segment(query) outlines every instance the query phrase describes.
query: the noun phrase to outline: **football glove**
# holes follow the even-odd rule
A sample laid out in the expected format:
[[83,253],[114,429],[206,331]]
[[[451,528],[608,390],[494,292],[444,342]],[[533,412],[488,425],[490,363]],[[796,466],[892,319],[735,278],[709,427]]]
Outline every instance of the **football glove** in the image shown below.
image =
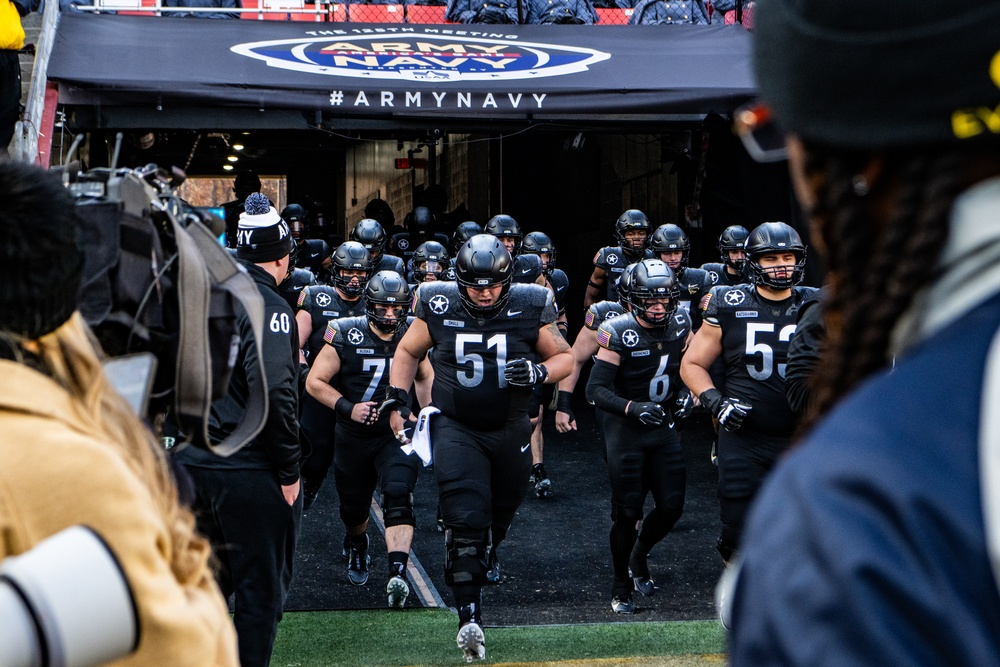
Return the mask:
[[404,390],[390,385],[386,390],[385,398],[381,404],[377,408],[376,413],[380,414],[386,411],[397,411],[404,420],[410,418],[411,412],[408,406],[410,402],[408,392]]
[[508,384],[520,387],[531,387],[543,383],[547,375],[547,370],[544,365],[535,363],[529,360],[521,358],[507,362],[504,371],[504,376]]
[[626,411],[627,416],[637,419],[644,425],[649,426],[658,426],[662,425],[666,415],[665,411],[659,404],[647,401],[643,402],[633,401],[628,404]]
[[752,409],[751,405],[736,398],[726,397],[722,402],[717,414],[717,418],[721,426],[732,432],[739,430],[748,414]]
[[674,413],[675,420],[684,420],[690,416],[694,409],[694,398],[687,389],[683,389],[678,392],[675,402],[676,407]]

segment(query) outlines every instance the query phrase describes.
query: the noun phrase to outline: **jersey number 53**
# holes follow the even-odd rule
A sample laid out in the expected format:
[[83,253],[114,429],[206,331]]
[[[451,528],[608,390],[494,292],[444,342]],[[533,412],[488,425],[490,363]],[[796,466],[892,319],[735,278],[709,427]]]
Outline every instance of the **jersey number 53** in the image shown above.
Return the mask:
[[[774,370],[774,348],[765,342],[758,342],[758,334],[774,333],[775,323],[747,323],[745,353],[747,358],[760,354],[759,367],[754,363],[745,364],[752,379],[759,381],[764,381],[771,377]],[[778,343],[785,343],[785,350],[796,328],[796,324],[790,324],[783,327],[778,334]],[[781,378],[785,377],[786,364],[780,362],[777,366],[777,373]]]

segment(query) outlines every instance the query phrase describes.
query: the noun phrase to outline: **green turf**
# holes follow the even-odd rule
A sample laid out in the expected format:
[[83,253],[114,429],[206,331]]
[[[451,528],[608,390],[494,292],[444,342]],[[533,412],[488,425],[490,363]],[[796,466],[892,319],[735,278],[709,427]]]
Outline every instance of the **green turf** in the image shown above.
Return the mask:
[[[457,629],[456,615],[444,610],[368,611],[286,613],[279,629],[272,662],[273,667],[310,667],[323,665],[352,666],[454,665],[465,664],[454,642]],[[486,628],[488,662],[538,662],[638,656],[667,656],[721,654],[725,647],[724,633],[716,621],[642,623],[641,622],[513,628]]]

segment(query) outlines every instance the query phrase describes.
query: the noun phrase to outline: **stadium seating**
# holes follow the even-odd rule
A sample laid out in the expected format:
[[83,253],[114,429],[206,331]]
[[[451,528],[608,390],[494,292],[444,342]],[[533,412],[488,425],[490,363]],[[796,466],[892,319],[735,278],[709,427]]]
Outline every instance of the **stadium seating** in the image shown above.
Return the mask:
[[598,21],[595,25],[627,25],[630,18],[634,10],[631,8],[594,8],[598,17]]

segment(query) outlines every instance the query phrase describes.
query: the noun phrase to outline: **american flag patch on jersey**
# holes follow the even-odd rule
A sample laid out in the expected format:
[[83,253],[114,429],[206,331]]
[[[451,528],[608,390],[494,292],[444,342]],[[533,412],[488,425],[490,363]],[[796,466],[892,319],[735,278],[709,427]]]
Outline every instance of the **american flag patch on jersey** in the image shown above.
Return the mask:
[[611,333],[607,330],[603,328],[599,328],[597,336],[597,341],[600,346],[606,347],[610,344]]
[[327,343],[332,345],[337,332],[332,322],[327,328],[324,334],[324,341]]
[[297,307],[302,307],[304,302],[306,298],[306,290],[304,287],[300,292],[297,302]]
[[593,311],[587,309],[585,316],[585,324],[588,328],[592,328],[594,323],[595,317]]

